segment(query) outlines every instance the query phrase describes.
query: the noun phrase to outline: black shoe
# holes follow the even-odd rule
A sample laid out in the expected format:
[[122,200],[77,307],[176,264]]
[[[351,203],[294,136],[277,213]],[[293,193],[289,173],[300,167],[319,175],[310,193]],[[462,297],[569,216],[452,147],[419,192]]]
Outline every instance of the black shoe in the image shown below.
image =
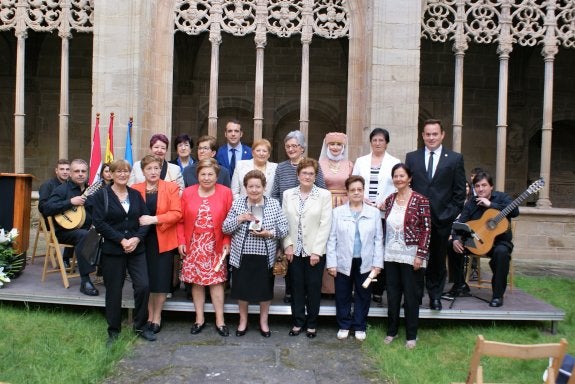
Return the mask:
[[244,336],[247,332],[247,327],[243,330],[241,330],[237,329],[235,333],[235,334],[237,337],[241,337]]
[[283,302],[287,304],[291,303],[292,299],[291,294],[286,294],[283,299]]
[[161,324],[154,323],[150,323],[150,328],[154,334],[156,334],[160,332],[162,327],[161,328]]
[[297,336],[301,333],[302,329],[303,328],[301,328],[297,330],[293,329],[296,327],[292,328],[289,332],[289,336]]
[[382,303],[383,299],[382,295],[374,295],[376,294],[372,295],[372,300],[377,303]]
[[306,332],[306,336],[311,339],[315,338],[317,335],[317,330],[311,331],[307,330]]
[[63,259],[64,266],[66,269],[70,269],[71,268],[70,261],[69,259]]
[[197,334],[201,333],[205,326],[205,322],[202,324],[194,323],[192,327],[191,328],[191,334]]
[[225,325],[219,326],[215,325],[215,328],[218,334],[223,337],[228,337],[229,335],[229,331],[228,327],[224,324]]
[[140,330],[136,329],[135,331],[138,336],[148,341],[155,341],[156,337],[154,333],[148,324],[145,324],[143,328]]
[[503,298],[501,298],[493,297],[489,304],[490,307],[499,307],[503,306]]
[[270,330],[266,331],[263,331],[260,327],[260,332],[261,336],[265,337],[263,338],[267,338],[271,337],[271,332]]
[[119,336],[119,333],[113,332],[109,332],[109,334],[108,338],[106,342],[106,347],[110,349],[117,340]]
[[91,281],[84,281],[86,282],[82,282],[80,288],[80,292],[86,295],[91,296],[97,296],[99,295],[99,291],[94,287]]
[[430,300],[430,309],[433,310],[438,310],[438,311],[442,310],[442,305],[440,300],[438,299],[432,299],[434,300]]

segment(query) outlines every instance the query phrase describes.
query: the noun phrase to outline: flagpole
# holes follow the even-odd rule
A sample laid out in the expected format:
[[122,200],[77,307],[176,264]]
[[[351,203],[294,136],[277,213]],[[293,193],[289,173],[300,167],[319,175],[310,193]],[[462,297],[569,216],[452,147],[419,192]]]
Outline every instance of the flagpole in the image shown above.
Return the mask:
[[129,120],[126,138],[126,142],[124,159],[130,163],[130,166],[133,166],[132,146],[131,137],[131,131],[133,124],[133,117],[130,117]]

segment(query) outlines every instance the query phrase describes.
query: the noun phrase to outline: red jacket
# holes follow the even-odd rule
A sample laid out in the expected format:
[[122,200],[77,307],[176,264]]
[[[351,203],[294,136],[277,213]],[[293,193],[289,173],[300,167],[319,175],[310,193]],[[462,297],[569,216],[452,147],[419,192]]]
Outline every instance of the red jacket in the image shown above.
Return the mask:
[[[224,245],[231,243],[231,235],[225,235],[222,231],[222,226],[232,205],[233,197],[231,189],[220,184],[215,184],[215,193],[207,198],[209,202],[216,240],[215,252],[220,255]],[[182,195],[181,200],[182,210],[183,216],[177,226],[178,238],[178,244],[189,246],[194,229],[198,211],[203,199],[198,194],[199,185],[193,185],[185,189]]]
[[[158,189],[156,216],[158,220],[156,227],[156,231],[159,247],[159,253],[170,251],[178,247],[177,228],[177,224],[181,219],[182,215],[181,202],[179,196],[179,187],[177,183],[173,182],[167,182],[163,180],[159,180]],[[132,185],[132,188],[137,189],[146,201],[146,182]]]

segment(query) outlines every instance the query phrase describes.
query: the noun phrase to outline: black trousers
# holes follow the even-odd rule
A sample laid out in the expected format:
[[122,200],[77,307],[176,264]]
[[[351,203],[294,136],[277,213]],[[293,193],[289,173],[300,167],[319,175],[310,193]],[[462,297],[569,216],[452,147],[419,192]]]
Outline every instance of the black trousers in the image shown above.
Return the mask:
[[134,329],[141,330],[147,321],[148,314],[147,310],[149,295],[148,273],[145,252],[144,251],[136,253],[117,255],[102,254],[101,266],[106,289],[105,300],[105,314],[108,325],[108,334],[118,334],[121,330],[122,292],[124,282],[126,278],[126,271],[129,271],[133,286],[135,306],[134,313]]
[[294,327],[306,327],[312,329],[317,328],[317,321],[319,312],[321,297],[321,287],[323,271],[325,267],[325,257],[320,257],[319,263],[314,266],[310,266],[310,257],[294,256],[292,262],[289,263],[288,270],[291,287],[291,292],[292,296],[291,307],[293,322]]
[[[432,224],[431,231],[431,236],[429,250],[429,257],[425,274],[425,285],[430,300],[440,300],[442,295],[447,275],[446,262],[447,249],[448,245],[448,240],[450,233],[450,227],[437,227]],[[419,289],[421,298],[423,295],[423,286],[420,285]]]
[[386,275],[387,281],[388,319],[388,325],[387,336],[398,336],[399,327],[401,300],[403,295],[406,332],[406,340],[415,340],[417,336],[419,313],[419,289],[418,282],[424,274],[424,270],[420,269],[415,271],[412,264],[393,262],[385,262],[384,271]]
[[[88,231],[87,229],[75,229],[73,230],[61,230],[56,233],[58,241],[67,244],[75,245],[75,249],[80,249],[83,245],[83,241]],[[95,271],[95,267],[90,265],[90,263],[82,257],[77,257],[78,268],[81,277],[83,281],[89,279],[89,274]]]

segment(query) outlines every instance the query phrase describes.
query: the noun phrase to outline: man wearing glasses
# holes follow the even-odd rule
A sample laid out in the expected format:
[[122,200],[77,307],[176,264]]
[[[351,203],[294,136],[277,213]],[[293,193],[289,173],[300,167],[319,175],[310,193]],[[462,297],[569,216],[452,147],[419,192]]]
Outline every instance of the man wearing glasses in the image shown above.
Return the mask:
[[[197,154],[198,161],[215,157],[217,148],[216,143],[216,139],[212,136],[206,135],[201,137],[198,139]],[[188,187],[192,185],[198,184],[196,172],[197,161],[184,169],[183,176],[185,187]],[[231,185],[231,175],[227,168],[221,165],[219,175],[218,173],[217,183],[225,186],[229,188]]]
[[[47,216],[53,216],[64,212],[71,209],[76,206],[85,206],[86,218],[83,224],[80,228],[72,229],[66,229],[61,227],[55,222],[55,227],[56,236],[60,242],[73,245],[78,249],[82,249],[82,243],[92,223],[91,211],[92,209],[91,199],[83,194],[87,186],[88,168],[86,161],[79,159],[74,159],[70,165],[70,175],[69,179],[54,190],[44,206],[44,214]],[[100,293],[94,286],[90,279],[89,274],[96,270],[82,257],[78,257],[77,260],[81,281],[80,292],[89,296],[96,296]]]

